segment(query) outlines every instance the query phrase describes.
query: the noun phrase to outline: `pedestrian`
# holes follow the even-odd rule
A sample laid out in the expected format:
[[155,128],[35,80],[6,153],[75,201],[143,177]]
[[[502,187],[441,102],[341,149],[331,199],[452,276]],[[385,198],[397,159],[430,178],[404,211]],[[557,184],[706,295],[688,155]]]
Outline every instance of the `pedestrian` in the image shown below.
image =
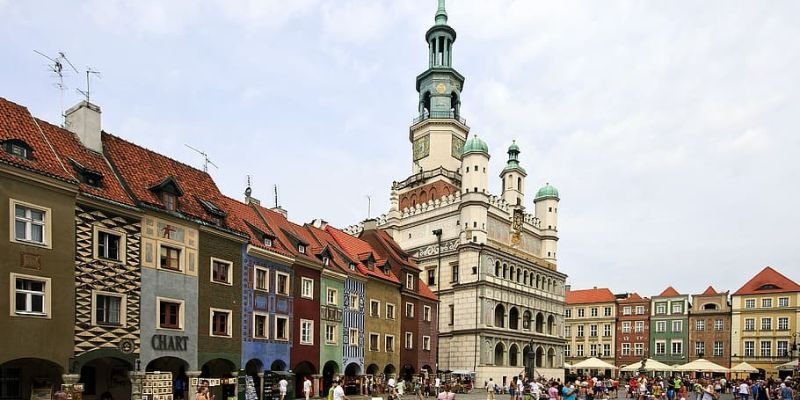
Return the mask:
[[280,398],[280,400],[285,400],[286,395],[288,386],[288,381],[284,378],[286,377],[282,377],[278,384],[279,388]]
[[334,384],[333,400],[349,400],[349,398],[345,395],[344,390],[338,380],[336,380]]
[[749,400],[750,390],[749,386],[747,382],[743,380],[741,384],[739,386],[739,395],[741,399],[742,400]]
[[307,375],[306,377],[305,375],[303,385],[303,390],[305,398],[305,400],[310,400],[310,395],[311,393],[312,383]]
[[487,400],[495,400],[495,385],[492,378],[491,377],[486,385],[487,393]]

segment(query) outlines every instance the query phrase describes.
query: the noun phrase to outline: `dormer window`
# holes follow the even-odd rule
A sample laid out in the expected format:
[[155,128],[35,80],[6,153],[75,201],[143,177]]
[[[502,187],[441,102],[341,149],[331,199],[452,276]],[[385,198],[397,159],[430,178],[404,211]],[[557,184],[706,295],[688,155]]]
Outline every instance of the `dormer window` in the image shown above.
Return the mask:
[[161,195],[161,199],[164,206],[168,211],[175,211],[177,207],[177,198],[174,194],[166,192],[162,192]]
[[220,226],[223,219],[227,214],[214,204],[210,201],[197,198],[198,201],[205,210],[209,215],[209,220],[215,225]]
[[94,187],[101,187],[103,175],[99,173],[91,170],[82,165],[75,160],[69,159],[69,161],[76,173],[78,177],[81,182]]
[[351,263],[349,264],[349,268],[351,271],[355,271],[356,267],[356,264],[355,263]]
[[302,254],[305,254],[306,252],[306,246],[303,244],[298,244],[298,252]]
[[265,236],[263,238],[263,243],[265,247],[272,247],[273,243],[272,238]]
[[32,159],[32,151],[31,147],[21,140],[12,139],[2,142],[2,146],[5,151],[10,154],[18,157],[30,160]]
[[[164,208],[169,211],[176,211],[178,206],[178,197],[183,196],[183,191],[177,181],[173,176],[169,176],[157,184],[148,188],[152,191],[159,197]],[[218,215],[219,217],[224,216],[224,212],[223,215]],[[201,205],[204,202],[200,201]]]
[[328,256],[324,256],[323,255],[322,260],[323,265],[328,266],[329,266],[330,262],[330,258]]

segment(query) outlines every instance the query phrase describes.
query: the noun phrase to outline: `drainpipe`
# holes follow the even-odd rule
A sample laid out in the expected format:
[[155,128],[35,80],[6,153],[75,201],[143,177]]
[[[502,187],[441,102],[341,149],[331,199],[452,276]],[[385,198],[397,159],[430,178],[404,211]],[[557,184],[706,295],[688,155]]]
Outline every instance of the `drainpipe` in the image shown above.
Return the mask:
[[[481,274],[482,253],[484,248],[484,243],[480,244],[479,256],[477,265],[478,281],[476,285],[476,316],[475,339],[476,343],[475,350],[474,355],[475,353],[473,368],[473,372],[476,372],[478,361],[479,350],[480,342],[480,334],[478,330],[480,322],[480,315],[479,306],[480,304],[479,293]],[[476,382],[473,382],[473,387],[475,386]]]

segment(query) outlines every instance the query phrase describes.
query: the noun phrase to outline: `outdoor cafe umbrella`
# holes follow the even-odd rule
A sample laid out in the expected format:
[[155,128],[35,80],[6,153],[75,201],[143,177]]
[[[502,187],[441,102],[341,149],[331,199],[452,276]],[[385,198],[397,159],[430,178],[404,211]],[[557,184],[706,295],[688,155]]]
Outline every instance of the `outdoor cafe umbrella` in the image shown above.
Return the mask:
[[687,372],[689,371],[698,372],[728,372],[729,369],[704,359],[698,359],[693,361],[686,364],[674,367],[674,371],[683,371]]
[[572,365],[572,369],[596,369],[600,370],[605,369],[617,369],[617,367],[613,365],[595,357],[591,357]]
[[796,369],[794,368],[798,366],[798,360],[794,360],[777,366],[776,369],[780,371],[790,371]]
[[736,365],[736,366],[730,368],[730,372],[751,373],[757,373],[760,371],[759,370],[748,363],[746,362],[741,362],[741,363]]
[[636,372],[641,370],[648,371],[672,371],[673,367],[655,360],[651,359],[646,359],[644,362],[644,368],[642,368],[642,361],[621,368],[621,371],[628,372]]

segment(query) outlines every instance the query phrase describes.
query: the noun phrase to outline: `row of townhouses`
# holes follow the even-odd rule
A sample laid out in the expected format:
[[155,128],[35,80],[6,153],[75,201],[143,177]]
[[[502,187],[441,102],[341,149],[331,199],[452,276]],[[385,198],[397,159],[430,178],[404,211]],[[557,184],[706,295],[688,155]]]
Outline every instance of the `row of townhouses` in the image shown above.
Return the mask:
[[[97,398],[106,391],[118,399],[148,395],[188,397],[199,377],[209,379],[218,398],[231,396],[240,370],[253,378],[252,387],[262,395],[264,371],[291,371],[295,377],[295,393],[301,393],[302,377],[312,378],[316,394],[327,389],[334,377],[343,376],[350,391],[362,391],[368,378],[379,381],[390,376],[414,377],[435,370],[437,298],[421,278],[416,262],[370,220],[356,237],[316,220],[307,224],[292,224],[283,208],[263,208],[248,188],[243,202],[223,195],[209,174],[100,130],[101,112],[97,105],[83,101],[66,112],[65,129],[34,117],[25,107],[0,98],[0,238],[0,306],[4,340],[0,341],[0,398],[34,398],[62,384],[81,383],[85,399]],[[170,372],[172,381],[144,389],[136,377],[146,381],[152,371]]]
[[590,357],[597,357],[618,367],[623,367],[650,358],[669,365],[683,364],[703,358],[728,368],[745,361],[760,371],[760,375],[779,376],[792,373],[790,368],[779,372],[778,366],[795,361],[798,357],[791,352],[797,350],[800,328],[800,285],[771,267],[766,267],[733,293],[716,291],[711,285],[703,293],[691,295],[682,294],[670,286],[658,295],[647,298],[635,293],[615,294],[607,288],[597,288],[567,291],[564,332],[567,343],[565,354],[567,363],[575,363]]

